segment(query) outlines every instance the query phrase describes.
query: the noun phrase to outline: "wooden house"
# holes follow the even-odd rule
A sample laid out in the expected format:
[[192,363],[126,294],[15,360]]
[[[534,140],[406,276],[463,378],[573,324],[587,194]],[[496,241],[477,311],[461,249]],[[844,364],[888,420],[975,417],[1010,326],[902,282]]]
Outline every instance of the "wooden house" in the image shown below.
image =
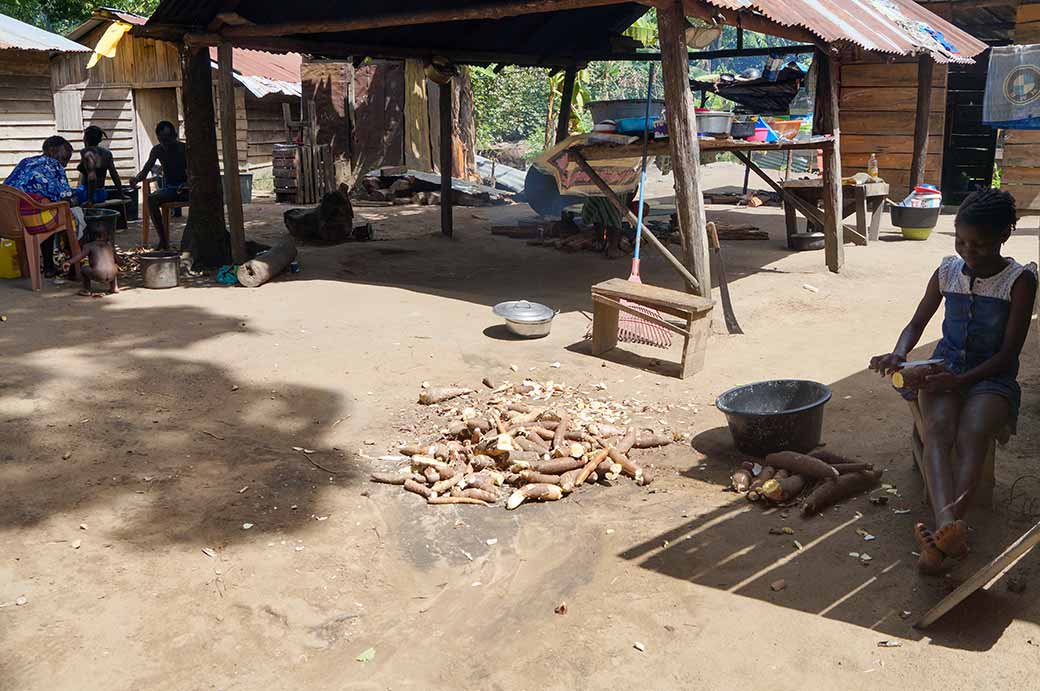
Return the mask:
[[[146,159],[156,141],[154,130],[157,121],[168,120],[179,125],[183,137],[183,110],[180,94],[182,78],[179,48],[174,44],[135,36],[127,32],[118,42],[114,58],[102,57],[92,69],[86,69],[90,53],[65,54],[52,62],[51,74],[57,131],[71,140],[79,141],[84,126],[95,125],[102,127],[108,138],[106,144],[113,152],[120,173],[128,176],[136,172]],[[258,51],[234,49],[237,142],[241,171],[256,171],[270,167],[273,144],[286,141],[282,104],[289,103],[295,113],[299,114],[301,57],[296,54],[277,55]],[[100,9],[92,18],[70,32],[67,37],[93,48],[114,21],[141,26],[147,19],[139,15]],[[213,48],[212,56],[216,68],[216,52]]]
[[68,39],[32,26],[0,14],[0,180],[4,179],[22,158],[40,153],[42,140],[56,133],[55,114],[50,85],[51,60],[58,55],[87,55],[89,49]]

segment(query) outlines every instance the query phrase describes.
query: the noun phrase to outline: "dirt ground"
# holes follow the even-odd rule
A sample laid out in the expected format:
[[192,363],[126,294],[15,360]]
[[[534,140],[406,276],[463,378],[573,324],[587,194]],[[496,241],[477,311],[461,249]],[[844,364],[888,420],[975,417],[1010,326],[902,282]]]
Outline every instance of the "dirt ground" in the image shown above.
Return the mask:
[[[1040,512],[1040,373],[1036,333],[1031,333],[1021,367],[1025,399],[1017,438],[998,452],[996,506],[973,522],[975,551],[945,579],[915,575],[911,525],[927,515],[910,461],[908,409],[886,383],[864,370],[870,356],[890,349],[940,258],[953,253],[952,216],[925,243],[902,242],[886,224],[882,242],[847,248],[843,273],[827,273],[821,252],[793,254],[782,248],[783,216],[778,208],[709,207],[709,218],[757,224],[771,240],[724,244],[741,337],[714,330],[704,371],[683,382],[671,376],[679,353],[626,348],[599,360],[586,352],[590,283],[628,273],[628,260],[559,252],[489,235],[489,225],[534,217],[526,205],[456,210],[456,239],[439,237],[437,208],[358,209],[376,228],[376,242],[301,248],[302,271],[255,290],[218,286],[209,275],[164,292],[134,287],[105,299],[79,298],[71,283],[32,294],[23,280],[0,283],[0,488],[0,676],[0,689],[152,688],[156,689],[611,688],[879,688],[1033,688],[1040,655],[1040,551],[1029,555],[1011,573],[1027,582],[1025,594],[1010,594],[1003,583],[972,598],[925,633],[914,631],[912,621],[1033,523],[1022,515]],[[556,503],[507,511],[477,507],[427,507],[417,497],[366,480],[375,457],[416,436],[407,430],[428,416],[414,404],[421,381],[478,386],[482,376],[607,385],[595,395],[674,407],[666,421],[694,440],[639,456],[662,471],[652,487],[593,488]],[[884,507],[859,496],[812,520],[765,510],[722,490],[738,456],[713,399],[730,386],[773,377],[804,377],[832,386],[823,435],[828,449],[878,465],[896,491]],[[561,310],[547,339],[508,339],[489,306],[516,297],[537,300]],[[248,234],[261,241],[280,237],[282,207],[263,200],[247,207]],[[1021,262],[1037,259],[1037,222],[1032,218],[1005,248]],[[671,270],[648,249],[643,271],[645,282],[679,287]],[[707,184],[732,184],[732,166],[708,166]],[[308,447],[334,475],[312,466],[293,446]],[[940,335],[936,318],[919,349],[926,354]],[[787,525],[794,535],[770,535],[769,528]],[[355,661],[369,647],[376,651],[371,662]],[[869,564],[848,555],[869,552]],[[877,536],[865,543],[857,527]]]

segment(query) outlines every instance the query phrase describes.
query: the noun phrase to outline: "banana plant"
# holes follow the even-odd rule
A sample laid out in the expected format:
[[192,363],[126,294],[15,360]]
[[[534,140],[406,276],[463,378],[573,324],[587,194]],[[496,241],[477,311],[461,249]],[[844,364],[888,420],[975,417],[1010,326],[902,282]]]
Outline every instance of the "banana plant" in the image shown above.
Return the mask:
[[[564,71],[548,77],[549,94],[544,142],[545,148],[549,148],[555,141],[556,123],[563,97],[563,89],[565,78]],[[568,126],[568,130],[580,130],[582,118],[587,103],[592,99],[588,86],[590,77],[587,68],[577,71],[572,98]]]

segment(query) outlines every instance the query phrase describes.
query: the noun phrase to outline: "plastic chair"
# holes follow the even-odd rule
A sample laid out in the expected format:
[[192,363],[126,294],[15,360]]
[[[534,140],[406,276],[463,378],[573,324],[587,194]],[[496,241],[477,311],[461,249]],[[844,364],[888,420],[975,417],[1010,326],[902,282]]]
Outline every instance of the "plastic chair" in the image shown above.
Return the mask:
[[[141,190],[142,192],[141,204],[142,214],[142,245],[147,247],[151,220],[149,203],[149,198],[151,191],[152,183],[158,180],[153,177],[144,179]],[[170,214],[172,209],[185,208],[190,206],[190,201],[174,201],[160,204],[160,210],[163,222],[163,226],[167,232],[167,237],[169,237],[170,227]]]
[[[37,291],[42,290],[41,247],[44,240],[58,233],[66,233],[72,253],[77,254],[80,249],[70,205],[66,202],[39,202],[18,189],[0,184],[0,237],[14,240],[18,246],[19,259],[23,275],[29,274],[32,290]],[[25,202],[38,210],[55,210],[58,214],[59,222],[56,230],[31,233],[27,231],[19,208],[21,202]],[[75,267],[77,275],[79,267]]]

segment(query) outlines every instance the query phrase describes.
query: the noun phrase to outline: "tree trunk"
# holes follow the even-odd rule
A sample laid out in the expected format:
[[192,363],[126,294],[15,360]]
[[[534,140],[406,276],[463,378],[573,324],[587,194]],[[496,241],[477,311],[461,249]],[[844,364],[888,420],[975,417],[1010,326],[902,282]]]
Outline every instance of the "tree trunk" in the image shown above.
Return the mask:
[[217,267],[231,263],[230,237],[226,229],[216,139],[216,116],[214,106],[210,56],[206,49],[193,51],[185,47],[181,54],[183,81],[182,97],[184,111],[189,183],[191,188],[189,214],[181,244],[182,251],[191,252],[196,266]]

